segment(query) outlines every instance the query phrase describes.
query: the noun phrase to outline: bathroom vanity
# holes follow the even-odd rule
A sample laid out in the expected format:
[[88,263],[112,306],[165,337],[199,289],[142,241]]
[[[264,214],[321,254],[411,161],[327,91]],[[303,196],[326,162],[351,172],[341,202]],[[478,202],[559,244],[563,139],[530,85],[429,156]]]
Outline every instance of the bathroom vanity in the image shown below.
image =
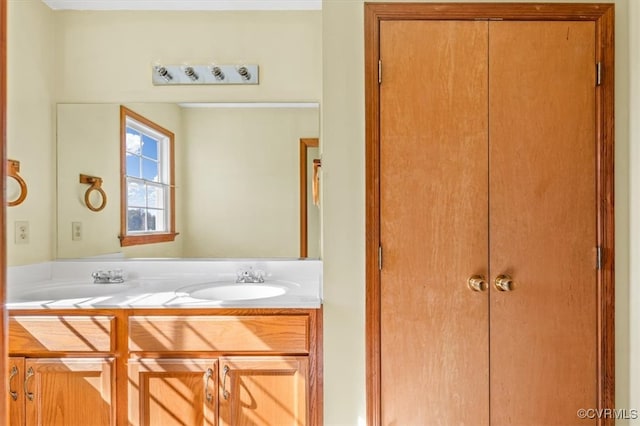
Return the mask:
[[[183,290],[233,285],[237,265],[226,262],[182,262],[150,261],[141,263],[131,262],[115,265],[130,273],[129,288],[109,295],[99,294],[108,284],[79,283],[64,275],[83,276],[97,266],[88,262],[52,262],[48,279],[30,282],[15,272],[13,282],[22,283],[19,290],[9,292],[10,411],[12,425],[212,425],[273,424],[322,425],[321,393],[322,379],[322,314],[320,292],[320,261],[291,261],[292,265],[262,263],[267,275],[264,284],[285,283],[291,286],[282,295],[235,295],[236,300],[195,299]],[[88,295],[86,288],[95,289],[96,295]],[[155,270],[156,278],[150,277],[149,270]],[[102,264],[106,268],[113,268],[115,264]],[[42,293],[56,296],[47,299]]]

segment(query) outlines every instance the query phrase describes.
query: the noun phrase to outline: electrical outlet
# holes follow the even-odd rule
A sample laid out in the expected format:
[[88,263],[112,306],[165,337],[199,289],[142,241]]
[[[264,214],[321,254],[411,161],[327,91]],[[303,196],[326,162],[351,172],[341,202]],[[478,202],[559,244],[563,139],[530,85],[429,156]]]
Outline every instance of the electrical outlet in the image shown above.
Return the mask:
[[82,222],[72,222],[72,240],[75,241],[81,241],[82,239]]
[[29,221],[15,221],[15,244],[29,244]]

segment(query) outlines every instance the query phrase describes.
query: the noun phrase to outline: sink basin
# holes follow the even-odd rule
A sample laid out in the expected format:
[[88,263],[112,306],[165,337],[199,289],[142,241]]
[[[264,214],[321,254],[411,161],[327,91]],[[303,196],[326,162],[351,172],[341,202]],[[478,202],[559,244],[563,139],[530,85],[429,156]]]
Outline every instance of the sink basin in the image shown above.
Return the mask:
[[84,299],[109,296],[128,290],[132,286],[127,284],[98,284],[88,283],[90,284],[84,283],[69,283],[52,285],[35,288],[23,291],[18,291],[13,295],[9,294],[9,299],[24,301],[57,300],[80,299]]
[[280,296],[286,293],[288,289],[286,285],[271,283],[244,283],[224,282],[222,283],[209,283],[183,287],[175,292],[180,296],[185,296],[197,299],[228,301],[262,299]]

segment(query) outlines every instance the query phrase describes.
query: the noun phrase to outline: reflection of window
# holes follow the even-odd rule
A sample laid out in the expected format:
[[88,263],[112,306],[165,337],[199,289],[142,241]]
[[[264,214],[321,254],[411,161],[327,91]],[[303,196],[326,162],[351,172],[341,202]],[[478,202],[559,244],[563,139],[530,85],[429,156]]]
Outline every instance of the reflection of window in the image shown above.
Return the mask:
[[134,112],[121,106],[121,231],[120,238],[122,246],[171,241],[175,240],[174,199],[173,179],[174,175],[174,163],[173,154],[174,134]]

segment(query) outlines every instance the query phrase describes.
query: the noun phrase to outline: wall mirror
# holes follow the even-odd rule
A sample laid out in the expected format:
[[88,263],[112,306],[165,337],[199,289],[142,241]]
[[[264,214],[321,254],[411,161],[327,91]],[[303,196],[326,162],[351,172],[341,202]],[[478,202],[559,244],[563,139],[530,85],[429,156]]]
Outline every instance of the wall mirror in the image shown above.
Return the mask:
[[[301,256],[301,222],[302,200],[306,203],[307,257],[316,258],[320,257],[320,213],[311,196],[313,159],[318,157],[317,146],[306,153],[306,201],[301,193],[300,141],[319,137],[319,109],[316,103],[294,104],[118,103],[57,104],[57,258],[73,258],[121,253],[128,257],[243,258],[278,257],[296,258]],[[175,214],[177,237],[173,242],[121,248],[118,236],[120,228],[120,104],[175,133]],[[85,206],[86,186],[78,182],[79,173],[99,177],[109,201],[103,210],[95,213]]]
[[[312,8],[300,6],[302,2],[228,2],[224,10],[212,6],[221,2],[174,2],[178,10],[70,10],[50,7],[42,1],[13,1],[9,6],[8,84],[7,157],[20,162],[20,173],[29,187],[25,202],[7,209],[7,263],[12,266],[44,262],[54,259],[119,254],[129,258],[300,258],[299,139],[319,137],[319,101],[322,91],[322,14],[319,0]],[[175,132],[175,170],[176,236],[175,241],[120,247],[119,107],[123,105]],[[259,66],[259,85],[217,84],[154,86],[152,72],[157,64],[242,64]],[[99,183],[108,200],[103,209],[99,190],[92,191],[91,204],[100,211],[88,210],[83,196],[93,182],[79,183],[79,175],[101,178]],[[310,220],[308,257],[319,258],[319,239]],[[29,222],[29,242],[14,238],[20,223]],[[11,201],[20,196],[15,185],[8,188]],[[112,7],[111,2],[101,2],[98,8]],[[69,1],[67,7],[81,6],[79,2]],[[319,211],[317,206],[309,206],[309,214]],[[263,3],[280,4],[265,10]]]

